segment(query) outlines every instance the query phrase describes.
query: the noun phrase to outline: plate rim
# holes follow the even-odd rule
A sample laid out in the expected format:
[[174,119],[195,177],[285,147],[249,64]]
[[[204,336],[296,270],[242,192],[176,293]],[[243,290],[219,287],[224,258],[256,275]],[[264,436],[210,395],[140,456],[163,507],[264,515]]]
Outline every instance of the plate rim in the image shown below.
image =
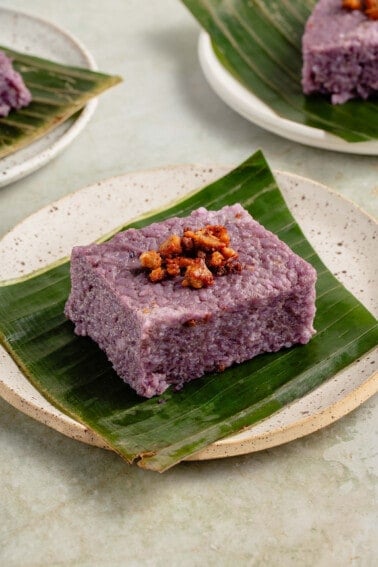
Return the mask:
[[[235,435],[216,441],[211,445],[193,455],[186,458],[185,460],[208,460],[252,453],[282,445],[303,437],[305,437],[330,425],[354,410],[370,398],[377,394],[378,390],[378,371],[376,371],[357,387],[349,392],[349,394],[318,412],[300,419],[293,423],[271,432],[261,433],[252,438],[241,441],[232,439]],[[295,403],[294,401],[286,407]]]
[[197,51],[201,68],[207,82],[224,103],[249,121],[272,133],[289,140],[316,148],[344,153],[350,153],[356,155],[378,155],[378,140],[351,143],[321,129],[301,124],[282,117],[277,114],[266,104],[237,80],[219,61],[212,47],[210,35],[202,29],[198,41]]
[[[243,440],[237,439],[238,432],[214,442],[207,447],[184,459],[188,461],[216,459],[252,453],[280,445],[308,435],[331,424],[355,409],[378,391],[378,371],[375,371],[347,394],[340,399],[317,412],[303,418],[279,427],[270,431],[264,432]],[[32,398],[28,399],[23,397],[2,380],[0,375],[0,396],[11,405],[25,414],[72,439],[101,448],[109,449],[104,440],[88,427],[68,416],[54,406],[54,413],[50,413],[40,406]],[[170,166],[157,167],[145,170],[128,172],[93,183],[72,192],[30,214],[18,223],[0,239],[0,242],[14,231],[19,229],[23,223],[54,206],[58,205],[82,192],[90,191],[102,184],[111,184],[113,180],[118,180],[139,174],[171,170],[176,171],[185,168],[202,169],[207,166],[217,171],[228,170],[231,166],[216,164],[201,165],[197,164],[179,164]],[[281,170],[274,170],[274,174],[280,174],[298,182],[309,182],[313,185],[318,186],[335,198],[356,208],[367,219],[377,225],[377,221],[357,204],[350,199],[323,184],[308,178],[289,172]],[[0,352],[0,357],[8,357],[17,366],[15,361],[2,346]],[[66,431],[74,426],[75,431]],[[46,263],[43,268],[50,264]]]
[[[89,101],[81,111],[77,118],[71,119],[71,125],[52,144],[38,152],[24,161],[13,166],[5,170],[0,177],[0,188],[6,186],[23,178],[44,166],[58,155],[78,136],[88,123],[94,113],[98,103],[98,97]],[[19,16],[42,24],[55,31],[65,38],[69,40],[71,44],[75,46],[78,52],[83,56],[88,68],[93,71],[97,70],[97,65],[93,56],[83,43],[72,34],[61,27],[54,22],[42,17],[36,16],[27,12],[0,6],[0,13],[5,12],[11,15]],[[33,146],[38,140],[25,146],[29,148]],[[17,156],[17,151],[9,155],[9,157]]]

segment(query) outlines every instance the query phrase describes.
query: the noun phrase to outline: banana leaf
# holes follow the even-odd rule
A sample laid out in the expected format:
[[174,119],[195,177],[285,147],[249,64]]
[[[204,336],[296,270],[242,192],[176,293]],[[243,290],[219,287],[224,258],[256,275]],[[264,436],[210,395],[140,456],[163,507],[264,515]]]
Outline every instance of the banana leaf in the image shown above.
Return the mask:
[[201,25],[210,34],[215,52],[223,66],[238,80],[280,116],[298,123],[325,130],[349,142],[358,142],[378,139],[378,111],[377,98],[364,101],[355,99],[340,105],[332,105],[326,96],[318,95],[304,96],[301,89],[301,70],[302,66],[301,41],[305,23],[315,4],[315,0],[294,0],[290,1],[272,0],[182,0]]
[[32,101],[27,107],[17,110],[12,110],[7,117],[0,118],[0,158],[4,157],[27,145],[41,137],[65,121],[84,107],[88,101],[122,80],[119,76],[112,76],[82,68],[67,66],[33,56],[20,53],[5,47],[0,46],[0,50],[12,59],[14,68],[19,72],[32,95]]
[[316,334],[308,345],[295,347],[273,354],[266,354],[217,374],[211,374],[187,384],[180,392],[166,391],[163,395],[147,400],[140,398],[116,376],[105,356],[90,339],[75,336],[72,323],[64,319],[63,310],[70,288],[69,264],[67,260],[15,281],[0,283],[0,339],[32,384],[56,407],[98,433],[108,445],[129,462],[137,461],[140,466],[159,471],[165,470],[214,441],[259,421],[312,390],[378,344],[378,326],[376,320],[356,298],[344,288],[324,265],[304,236],[288,208],[262,153],[258,152],[229,174],[167,209],[128,224],[136,228],[175,215],[185,216],[200,205],[214,210],[239,201],[257,219],[287,242],[295,251],[314,265],[318,273],[317,296]]

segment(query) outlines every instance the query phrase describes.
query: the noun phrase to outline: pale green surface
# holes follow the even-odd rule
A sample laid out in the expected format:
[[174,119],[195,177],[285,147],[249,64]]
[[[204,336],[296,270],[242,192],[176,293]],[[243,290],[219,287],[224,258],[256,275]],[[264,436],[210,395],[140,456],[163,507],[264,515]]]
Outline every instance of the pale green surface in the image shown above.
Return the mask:
[[[127,466],[115,455],[74,442],[30,419],[0,400],[0,566],[70,566],[172,565],[375,566],[378,557],[377,498],[377,406],[375,398],[327,429],[291,444],[253,455],[205,463],[185,463],[161,476]],[[309,177],[328,185],[353,200],[374,216],[378,216],[378,159],[325,152],[283,140],[248,123],[224,105],[205,83],[196,57],[198,26],[178,0],[67,0],[63,2],[43,0],[7,0],[1,4],[53,20],[78,37],[90,49],[102,71],[124,76],[124,83],[101,96],[97,110],[89,125],[65,152],[41,170],[15,184],[0,189],[0,235],[30,213],[69,192],[102,179],[125,172],[178,163],[216,163],[237,164],[261,147],[271,166]]]

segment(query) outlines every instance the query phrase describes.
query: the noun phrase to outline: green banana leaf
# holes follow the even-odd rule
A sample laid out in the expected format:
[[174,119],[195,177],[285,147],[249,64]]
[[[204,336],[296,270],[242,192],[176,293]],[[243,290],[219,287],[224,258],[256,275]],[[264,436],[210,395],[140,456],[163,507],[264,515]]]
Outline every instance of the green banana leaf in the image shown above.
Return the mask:
[[19,72],[32,95],[32,102],[26,107],[16,111],[12,110],[8,116],[0,119],[0,158],[4,157],[27,145],[41,137],[65,121],[80,110],[86,105],[88,101],[122,80],[119,76],[112,76],[82,68],[67,66],[33,56],[20,53],[4,47],[0,46],[0,50],[11,58],[15,69]]
[[2,282],[0,286],[0,340],[35,387],[59,409],[97,432],[105,442],[129,462],[136,461],[142,467],[163,471],[216,440],[235,432],[264,418],[315,388],[337,372],[378,344],[378,326],[373,316],[341,285],[324,265],[304,236],[289,210],[262,153],[258,152],[229,174],[169,208],[129,224],[138,227],[175,215],[185,216],[192,210],[201,206],[216,210],[225,205],[240,202],[257,219],[287,242],[294,250],[313,264],[318,272],[316,334],[308,345],[295,347],[272,354],[266,354],[217,374],[212,374],[189,383],[179,392],[167,391],[162,395],[149,400],[141,399],[116,376],[105,356],[90,339],[74,336],[72,323],[64,319],[63,310],[70,288],[69,262],[65,261],[12,283]]
[[315,0],[295,0],[289,1],[275,0],[182,0],[201,25],[209,34],[212,40],[214,49],[220,61],[229,72],[280,116],[298,123],[325,130],[350,142],[357,142],[378,139],[378,108],[377,99],[365,101],[355,99],[341,105],[332,105],[326,96],[318,95],[304,96],[301,89],[301,70],[302,66],[301,41],[305,23],[315,4]]

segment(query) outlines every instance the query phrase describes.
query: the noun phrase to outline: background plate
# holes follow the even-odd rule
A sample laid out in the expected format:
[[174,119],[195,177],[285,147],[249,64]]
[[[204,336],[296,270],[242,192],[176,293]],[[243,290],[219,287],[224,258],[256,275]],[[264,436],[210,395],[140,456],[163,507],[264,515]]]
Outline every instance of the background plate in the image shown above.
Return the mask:
[[[75,38],[52,23],[26,14],[0,7],[0,26],[1,44],[14,50],[52,60],[64,64],[78,66],[95,70],[96,65],[90,53]],[[22,178],[43,166],[65,149],[84,128],[95,110],[98,101],[93,98],[76,117],[70,119],[38,140],[30,144],[24,148],[0,160],[0,187]]]
[[[0,241],[0,281],[24,275],[69,254],[73,245],[86,244],[140,215],[165,206],[197,187],[203,186],[228,172],[230,167],[202,167],[187,165],[129,174],[103,181],[72,194],[42,209],[19,224]],[[377,286],[376,223],[352,203],[314,182],[288,173],[276,172],[276,176],[288,205],[308,238],[323,260],[349,290],[362,301],[369,310],[377,315],[378,309]],[[269,418],[242,432],[212,444],[190,459],[205,459],[247,453],[287,442],[323,427],[350,411],[376,392],[378,388],[378,360],[370,353],[306,396],[286,407]],[[0,347],[0,396],[25,413],[68,436],[90,444],[104,447],[103,441],[85,427],[58,411],[37,392],[23,375],[6,351]]]
[[378,140],[354,143],[350,143],[323,130],[303,125],[281,117],[231,75],[219,61],[212,47],[210,36],[202,31],[199,40],[198,50],[200,63],[204,74],[211,87],[226,104],[245,118],[259,126],[282,137],[311,146],[329,150],[366,155],[378,155]]

